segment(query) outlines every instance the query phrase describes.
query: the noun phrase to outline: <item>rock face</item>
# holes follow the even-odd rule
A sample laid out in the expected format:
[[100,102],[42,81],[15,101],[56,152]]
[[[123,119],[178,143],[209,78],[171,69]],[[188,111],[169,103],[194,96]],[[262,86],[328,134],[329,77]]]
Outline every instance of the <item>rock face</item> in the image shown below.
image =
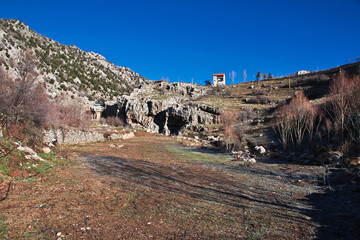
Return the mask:
[[198,130],[203,125],[216,124],[220,122],[220,110],[215,108],[197,104],[179,104],[175,99],[161,100],[157,100],[146,98],[140,98],[132,96],[123,96],[118,98],[119,115],[126,123],[134,126],[139,125],[144,127],[152,131],[162,133],[166,135],[175,135],[182,134],[186,129],[194,131]]
[[158,95],[162,96],[171,95],[174,99],[174,95],[180,101],[188,99],[195,99],[204,95],[208,94],[210,89],[196,84],[184,83],[171,83],[164,81],[148,81],[150,82],[145,82],[138,87],[134,89],[130,96],[137,97],[148,97],[155,93]]

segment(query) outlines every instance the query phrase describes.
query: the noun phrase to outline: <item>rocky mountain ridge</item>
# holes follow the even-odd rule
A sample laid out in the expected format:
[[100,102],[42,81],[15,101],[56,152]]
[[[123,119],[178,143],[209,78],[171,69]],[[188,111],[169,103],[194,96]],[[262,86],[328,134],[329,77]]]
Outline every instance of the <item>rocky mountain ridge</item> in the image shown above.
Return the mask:
[[39,34],[32,30],[26,25],[20,21],[14,20],[0,19],[0,65],[13,74],[16,67],[13,63],[20,58],[20,53],[27,51],[31,51],[34,55],[38,63],[37,70],[39,74],[38,80],[47,90],[48,94],[54,98],[58,96],[63,95],[70,97],[80,97],[91,101],[100,99],[103,100],[116,100],[117,96],[128,93],[141,84],[148,82],[148,80],[126,67],[119,67],[108,61],[102,55],[92,52],[86,52],[73,45],[66,46]]

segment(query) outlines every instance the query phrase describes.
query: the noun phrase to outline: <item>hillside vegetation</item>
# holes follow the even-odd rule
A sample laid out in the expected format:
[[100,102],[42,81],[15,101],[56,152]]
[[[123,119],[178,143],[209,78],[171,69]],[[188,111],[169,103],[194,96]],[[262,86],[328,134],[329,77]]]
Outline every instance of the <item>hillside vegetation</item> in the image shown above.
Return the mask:
[[0,56],[2,60],[0,63],[7,71],[16,72],[17,67],[14,63],[18,62],[21,58],[20,53],[26,51],[33,52],[38,62],[40,63],[37,70],[40,75],[38,79],[44,86],[53,98],[62,94],[71,97],[83,97],[84,99],[95,100],[99,99],[106,100],[114,100],[116,96],[131,92],[133,88],[148,80],[126,67],[122,67],[116,66],[99,54],[92,52],[85,52],[73,45],[66,46],[39,34],[32,30],[26,25],[20,21],[14,20],[0,19]]

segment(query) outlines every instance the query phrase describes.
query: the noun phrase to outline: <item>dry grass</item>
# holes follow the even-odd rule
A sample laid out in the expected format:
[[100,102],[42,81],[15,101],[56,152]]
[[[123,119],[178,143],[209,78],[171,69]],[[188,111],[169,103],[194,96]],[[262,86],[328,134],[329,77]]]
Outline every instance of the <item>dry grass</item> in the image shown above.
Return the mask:
[[180,239],[306,239],[315,238],[318,224],[311,220],[312,206],[304,200],[308,194],[322,191],[316,186],[322,172],[321,167],[286,166],[279,164],[259,163],[255,165],[241,165],[224,156],[205,149],[184,148],[174,139],[139,132],[137,137],[117,144],[123,147],[117,148],[109,148],[112,143],[106,142],[67,147],[62,150],[72,162],[65,166],[59,167],[44,178],[38,178],[31,181],[19,181],[14,184],[9,197],[3,202],[1,207],[3,226],[7,226],[6,234],[10,238],[44,239],[53,238],[60,232],[65,236],[61,239],[137,239],[141,238]]

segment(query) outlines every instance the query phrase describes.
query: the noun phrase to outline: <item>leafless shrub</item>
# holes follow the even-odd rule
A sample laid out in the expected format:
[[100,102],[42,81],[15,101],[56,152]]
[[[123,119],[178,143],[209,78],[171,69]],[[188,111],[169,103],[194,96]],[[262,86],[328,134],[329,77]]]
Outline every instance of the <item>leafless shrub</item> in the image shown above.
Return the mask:
[[48,110],[48,114],[47,119],[51,127],[57,128],[61,127],[62,128],[71,127],[82,128],[84,129],[88,127],[91,118],[89,114],[87,114],[84,105],[80,99],[73,99],[57,98],[52,104]]
[[336,77],[330,87],[330,100],[327,105],[327,112],[332,124],[332,128],[334,135],[340,138],[341,142],[355,142],[360,140],[360,76],[358,75],[351,78],[348,77],[345,72],[341,72],[337,79]]
[[248,103],[257,104],[266,104],[271,103],[272,100],[271,97],[262,95],[257,95],[255,96],[251,96],[249,100],[248,98]]
[[[360,96],[359,92],[360,88],[359,86],[360,82],[359,76],[349,79],[343,71],[333,82],[330,87],[331,100],[328,106],[328,110],[331,114],[330,115],[332,118],[335,128],[336,134],[342,138],[340,139],[345,139],[345,134],[348,133],[350,137],[354,139],[354,130],[357,131],[359,130],[354,123],[359,122],[359,105]],[[355,127],[355,129],[352,128]]]
[[234,111],[225,110],[221,112],[221,122],[225,129],[226,126],[234,125],[237,122],[238,118],[238,114]]
[[246,122],[255,117],[256,114],[254,112],[252,108],[246,108],[246,109],[239,112],[238,114],[238,118],[239,122],[243,123]]
[[257,88],[258,89],[255,89],[249,94],[253,96],[260,95],[266,95],[266,93],[263,89]]
[[319,80],[322,81],[326,81],[330,79],[329,76],[325,75],[326,74],[322,74],[320,75],[319,76]]
[[221,114],[222,130],[223,128],[224,134],[223,141],[225,149],[233,151],[241,148],[241,144],[238,136],[234,129],[234,125],[237,123],[238,119],[238,115],[236,112],[232,111],[223,111]]
[[233,151],[238,150],[241,148],[241,143],[239,139],[239,137],[235,131],[233,126],[229,125],[230,126],[226,126],[224,130],[224,138],[223,138],[225,146],[226,149],[229,150]]
[[235,150],[240,150],[242,147],[241,141],[244,139],[244,134],[246,127],[251,119],[254,118],[255,114],[251,108],[246,109],[239,112],[231,111],[227,110],[222,112],[221,117],[222,125],[222,129],[224,132],[224,137],[223,139],[224,143],[224,147],[228,150],[234,151]]
[[220,84],[221,85],[219,85],[212,87],[212,89],[207,93],[210,95],[215,95],[222,92],[224,90],[225,86]]
[[105,120],[108,125],[116,127],[122,127],[124,126],[124,122],[118,117],[110,116],[112,117],[107,117],[106,120]]
[[296,92],[294,97],[292,97],[290,103],[282,106],[276,111],[276,118],[273,124],[273,128],[278,135],[280,141],[283,145],[285,151],[289,143],[294,142],[298,148],[300,147],[303,141],[305,134],[308,133],[309,141],[312,141],[314,133],[314,126],[317,132],[318,127],[315,127],[315,122],[319,114],[318,108],[311,104],[307,98],[305,97],[303,92]]
[[270,96],[266,96],[260,95],[259,97],[261,104],[267,104],[272,102],[272,98]]
[[[17,74],[16,78],[8,75],[3,69],[0,69],[0,119],[4,128],[8,129],[19,137],[27,136],[31,142],[35,142],[41,136],[41,130],[46,124],[47,109],[50,103],[48,98],[42,86],[36,83],[36,78],[38,75],[35,69],[35,59],[31,52],[26,52],[19,55],[19,58],[16,58],[12,64]],[[18,130],[14,131],[11,130],[17,128],[23,131]]]

